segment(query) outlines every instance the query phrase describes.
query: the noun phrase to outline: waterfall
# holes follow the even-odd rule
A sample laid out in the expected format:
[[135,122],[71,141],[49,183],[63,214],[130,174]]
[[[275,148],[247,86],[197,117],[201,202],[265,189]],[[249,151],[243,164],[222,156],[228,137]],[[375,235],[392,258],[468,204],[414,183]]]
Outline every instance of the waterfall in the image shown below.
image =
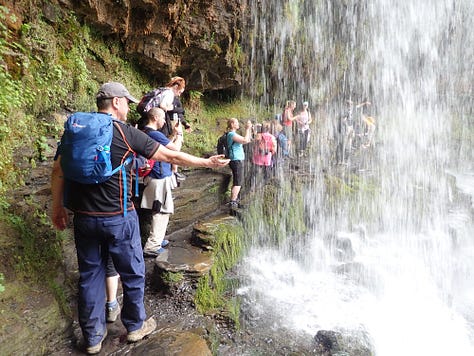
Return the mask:
[[[474,117],[473,113],[474,51],[474,2],[467,0],[408,0],[397,2],[382,0],[247,0],[245,4],[250,16],[247,25],[246,53],[250,54],[248,66],[249,92],[261,105],[278,113],[286,100],[309,101],[314,120],[308,166],[311,179],[305,180],[302,190],[306,230],[298,235],[292,234],[282,243],[272,243],[271,231],[260,224],[250,224],[248,232],[257,238],[241,265],[242,286],[238,291],[249,306],[244,312],[272,328],[312,336],[319,330],[344,330],[367,336],[377,355],[474,355]],[[343,115],[350,117],[355,135],[351,138],[340,126]],[[372,142],[366,134],[368,127],[375,127]],[[375,126],[366,125],[367,118],[375,119]],[[251,219],[265,219],[252,211]]]

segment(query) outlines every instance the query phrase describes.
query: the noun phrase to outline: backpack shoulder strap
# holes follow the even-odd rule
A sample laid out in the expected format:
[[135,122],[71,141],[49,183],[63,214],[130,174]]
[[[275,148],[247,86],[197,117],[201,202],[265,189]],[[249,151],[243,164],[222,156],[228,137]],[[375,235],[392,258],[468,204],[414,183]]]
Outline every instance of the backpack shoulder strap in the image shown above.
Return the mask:
[[[121,164],[111,172],[114,173],[120,170],[123,184],[123,213],[125,217],[127,214],[127,206],[128,188],[126,166],[132,162],[136,154],[129,144],[119,122],[117,120],[113,120],[113,124],[117,129],[122,137],[124,142],[127,146],[127,152],[123,156],[121,160]],[[135,196],[138,197],[139,193],[138,180],[136,176],[135,181]],[[136,173],[138,170],[136,168]]]

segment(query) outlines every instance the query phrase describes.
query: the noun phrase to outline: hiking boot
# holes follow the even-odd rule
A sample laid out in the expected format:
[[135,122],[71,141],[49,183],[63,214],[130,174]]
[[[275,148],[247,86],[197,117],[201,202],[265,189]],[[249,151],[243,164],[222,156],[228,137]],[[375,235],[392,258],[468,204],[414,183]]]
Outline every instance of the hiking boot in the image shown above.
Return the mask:
[[143,339],[144,337],[149,335],[150,334],[155,330],[157,325],[156,322],[152,316],[148,320],[144,321],[142,327],[139,329],[128,333],[127,337],[127,341],[130,342],[136,342]]
[[164,239],[161,244],[161,248],[162,246],[163,248],[169,245],[169,240]]
[[160,249],[154,250],[144,250],[143,253],[145,257],[156,257],[165,252],[167,251],[162,247],[158,248]]
[[119,303],[117,301],[117,304],[113,307],[106,307],[106,321],[109,323],[111,323],[115,322],[120,314],[121,310]]
[[105,339],[107,335],[107,329],[105,329],[104,333],[101,340],[98,344],[91,346],[87,346],[85,352],[90,355],[96,354],[100,352],[102,347],[102,343]]

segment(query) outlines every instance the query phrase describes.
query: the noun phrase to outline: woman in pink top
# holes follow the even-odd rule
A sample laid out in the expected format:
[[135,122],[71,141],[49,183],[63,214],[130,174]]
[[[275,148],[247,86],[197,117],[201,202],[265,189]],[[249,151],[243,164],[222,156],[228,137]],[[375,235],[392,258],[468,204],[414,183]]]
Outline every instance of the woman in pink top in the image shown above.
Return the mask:
[[257,127],[257,134],[253,142],[253,147],[252,162],[254,166],[255,172],[251,177],[257,177],[263,173],[263,179],[266,180],[270,177],[271,170],[273,162],[273,156],[276,152],[276,140],[274,136],[269,133],[269,124],[265,124]]
[[286,104],[284,111],[282,115],[282,123],[285,135],[288,139],[288,149],[290,149],[293,136],[292,126],[295,119],[294,112],[295,107],[296,109],[296,102],[292,100],[288,100]]

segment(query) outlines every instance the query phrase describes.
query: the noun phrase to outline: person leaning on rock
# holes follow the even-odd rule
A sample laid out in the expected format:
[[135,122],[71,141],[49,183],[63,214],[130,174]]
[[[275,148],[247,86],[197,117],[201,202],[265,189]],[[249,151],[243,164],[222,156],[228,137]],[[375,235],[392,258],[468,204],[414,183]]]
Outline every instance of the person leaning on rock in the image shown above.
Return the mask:
[[[137,215],[131,199],[132,190],[130,185],[124,202],[128,213],[124,215],[124,208],[120,175],[120,170],[102,184],[83,184],[64,179],[61,164],[61,144],[57,151],[51,174],[52,206],[51,220],[57,229],[64,230],[67,226],[68,217],[66,208],[74,212],[73,228],[79,268],[78,305],[78,316],[86,346],[86,352],[90,354],[99,353],[107,333],[105,314],[105,282],[107,251],[111,258],[121,278],[123,289],[123,305],[121,313],[121,320],[127,331],[127,341],[132,342],[138,341],[155,330],[156,322],[151,316],[147,321],[144,304],[145,268]],[[197,157],[181,152],[169,150],[138,129],[126,124],[130,102],[139,103],[121,83],[112,82],[101,85],[96,97],[98,112],[110,114],[123,132],[123,138],[115,124],[110,151],[113,168],[119,166],[122,159],[130,150],[149,159],[168,162],[185,166],[205,167],[214,168],[224,166],[230,162],[221,156],[213,156],[207,159]],[[127,182],[131,182],[131,167],[126,165]],[[67,186],[68,196],[67,201],[63,201],[65,188]]]

